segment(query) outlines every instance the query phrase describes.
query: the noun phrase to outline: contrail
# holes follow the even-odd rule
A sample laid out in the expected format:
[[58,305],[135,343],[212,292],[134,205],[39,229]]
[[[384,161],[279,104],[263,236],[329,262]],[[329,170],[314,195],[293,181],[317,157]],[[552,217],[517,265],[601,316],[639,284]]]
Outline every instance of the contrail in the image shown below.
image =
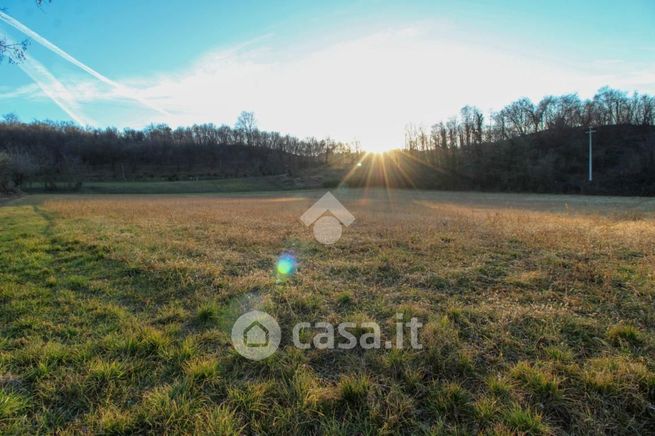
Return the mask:
[[45,66],[27,54],[24,60],[17,65],[39,86],[39,88],[75,121],[82,126],[87,125],[96,125],[94,121],[81,115],[78,110],[77,103],[75,98],[62,83],[55,78]]
[[10,16],[0,10],[0,19],[11,26],[23,33],[43,46],[102,82],[113,87],[124,97],[132,99],[164,115],[169,116],[170,114],[163,109],[144,99],[137,96],[137,91],[129,88],[108,78],[75,58],[51,42],[17,20]]

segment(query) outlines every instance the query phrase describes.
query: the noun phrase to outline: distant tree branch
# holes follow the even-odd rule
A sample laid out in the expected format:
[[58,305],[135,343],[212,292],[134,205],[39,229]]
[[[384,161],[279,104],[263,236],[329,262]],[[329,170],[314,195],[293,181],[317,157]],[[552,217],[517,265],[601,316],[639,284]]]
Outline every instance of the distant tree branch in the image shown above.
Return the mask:
[[18,43],[10,42],[3,38],[4,39],[0,39],[0,64],[6,57],[8,60],[8,62],[13,64],[21,62],[25,59],[25,52],[29,45],[29,40],[24,40]]
[[[25,59],[25,53],[29,45],[29,40],[24,40],[20,42],[9,42],[6,38],[0,39],[0,64],[6,57],[10,63],[14,63],[13,64],[21,62]],[[45,3],[51,3],[52,0],[35,0],[37,6],[39,7]],[[6,12],[6,8],[0,6],[0,11]]]

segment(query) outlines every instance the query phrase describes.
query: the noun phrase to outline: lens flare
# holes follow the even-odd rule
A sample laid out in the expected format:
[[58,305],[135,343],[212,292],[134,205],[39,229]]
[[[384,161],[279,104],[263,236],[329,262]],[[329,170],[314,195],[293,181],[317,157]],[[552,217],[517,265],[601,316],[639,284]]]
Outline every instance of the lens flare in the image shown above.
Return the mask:
[[294,256],[288,253],[284,253],[279,257],[276,266],[276,270],[279,276],[287,277],[292,275],[296,272],[297,266],[297,262]]

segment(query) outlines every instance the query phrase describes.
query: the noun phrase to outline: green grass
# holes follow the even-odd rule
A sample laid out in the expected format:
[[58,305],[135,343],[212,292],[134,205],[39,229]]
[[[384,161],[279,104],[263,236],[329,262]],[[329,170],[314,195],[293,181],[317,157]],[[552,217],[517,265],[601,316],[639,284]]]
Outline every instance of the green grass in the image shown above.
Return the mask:
[[[0,434],[64,433],[131,434],[135,433],[290,434],[405,434],[480,433],[512,434],[595,433],[644,434],[655,428],[655,338],[654,275],[655,219],[644,203],[623,199],[602,199],[591,205],[566,197],[567,210],[556,210],[555,197],[405,192],[363,194],[343,191],[338,195],[358,219],[331,248],[318,245],[297,217],[316,199],[313,191],[287,196],[38,197],[0,207]],[[393,335],[396,312],[422,320],[421,350],[297,350],[285,336],[278,352],[261,362],[248,361],[231,349],[230,328],[237,316],[253,307],[273,314],[287,333],[297,321],[377,321],[385,340]],[[298,273],[284,280],[274,273],[277,255],[292,250],[299,260]],[[615,202],[642,208],[640,219],[624,216]],[[508,207],[493,206],[500,198]]]
[[[345,170],[338,168],[311,168],[302,171],[294,176],[282,175],[215,179],[169,180],[109,181],[87,181],[83,183],[80,189],[69,192],[83,194],[188,194],[211,193],[229,193],[296,190],[301,189],[336,188]],[[21,188],[26,192],[31,193],[45,193],[42,184],[35,183]],[[62,183],[60,193],[66,193],[66,184]]]
[[[243,192],[294,189],[293,185],[284,177],[273,176],[269,177],[259,177],[201,180],[175,181],[129,181],[107,182],[86,182],[74,193],[87,194],[162,194]],[[43,193],[42,188],[34,184],[34,188],[25,188],[25,192],[36,193]]]
[[529,410],[524,409],[517,405],[513,405],[505,414],[505,423],[512,431],[522,433],[520,434],[535,435],[550,433],[550,429],[542,421],[542,416]]
[[608,329],[607,335],[608,339],[614,343],[621,343],[625,342],[634,345],[638,345],[643,342],[643,336],[639,329],[634,326],[630,325],[619,324],[612,326]]

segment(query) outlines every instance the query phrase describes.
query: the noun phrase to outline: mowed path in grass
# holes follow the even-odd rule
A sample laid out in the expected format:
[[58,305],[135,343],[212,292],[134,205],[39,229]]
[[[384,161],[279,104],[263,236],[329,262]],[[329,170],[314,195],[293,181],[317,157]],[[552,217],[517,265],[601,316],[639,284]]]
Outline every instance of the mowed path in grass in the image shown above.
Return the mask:
[[[482,432],[577,433],[649,433],[655,426],[655,205],[652,199],[626,198],[356,190],[333,192],[357,218],[334,246],[319,245],[298,217],[324,193],[317,191],[219,196],[34,196],[0,207],[0,433],[62,432],[67,433],[243,433],[310,434]],[[422,320],[421,350],[296,350],[290,342],[290,330],[297,321],[377,321],[382,327],[384,340],[393,336],[396,312]],[[266,311],[278,319],[284,333],[280,351],[261,362],[248,361],[231,350],[230,330],[233,320],[250,307]],[[300,263],[294,276],[283,278],[275,274],[275,261],[284,252],[292,252]]]

